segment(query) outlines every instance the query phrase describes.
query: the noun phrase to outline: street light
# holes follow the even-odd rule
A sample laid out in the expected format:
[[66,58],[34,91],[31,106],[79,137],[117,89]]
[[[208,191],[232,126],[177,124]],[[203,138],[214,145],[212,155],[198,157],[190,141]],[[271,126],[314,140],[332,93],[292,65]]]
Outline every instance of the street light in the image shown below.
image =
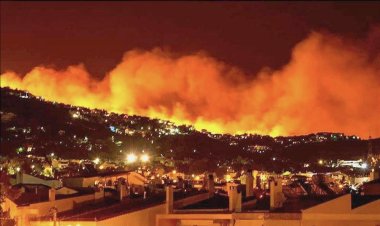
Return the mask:
[[137,158],[137,156],[133,153],[131,153],[127,155],[127,163],[132,163],[136,162]]
[[149,161],[149,155],[145,154],[143,154],[143,156],[142,154],[140,158],[141,160],[141,161],[145,163]]

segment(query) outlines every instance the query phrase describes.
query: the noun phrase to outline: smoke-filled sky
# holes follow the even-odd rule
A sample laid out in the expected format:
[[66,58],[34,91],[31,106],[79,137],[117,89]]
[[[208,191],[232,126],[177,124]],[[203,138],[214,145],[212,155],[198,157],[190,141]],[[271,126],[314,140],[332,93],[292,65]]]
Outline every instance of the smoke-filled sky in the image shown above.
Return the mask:
[[275,135],[295,135],[322,131],[341,132],[363,136],[380,136],[380,13],[380,5],[376,3],[353,3],[313,2],[309,3],[227,2],[167,2],[163,3],[141,2],[1,2],[1,85],[27,90],[48,99],[81,106],[101,108],[113,111],[168,119],[180,123],[194,124],[199,130],[204,128],[213,132],[239,133],[248,132]]

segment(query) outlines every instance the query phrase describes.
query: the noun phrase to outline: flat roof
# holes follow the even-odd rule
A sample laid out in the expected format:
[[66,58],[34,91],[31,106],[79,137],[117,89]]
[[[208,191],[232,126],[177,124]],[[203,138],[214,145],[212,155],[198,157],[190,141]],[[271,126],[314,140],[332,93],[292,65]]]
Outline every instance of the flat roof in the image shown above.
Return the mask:
[[[310,207],[332,199],[338,197],[337,195],[333,196],[328,196],[304,196],[297,198],[287,198],[282,207],[274,210],[270,210],[270,198],[271,197],[267,196],[261,199],[243,199],[242,208],[242,212],[268,211],[274,213],[278,212],[287,213],[300,213],[302,209],[306,209]],[[201,212],[202,210],[206,210],[203,212],[209,212],[216,211],[220,212],[229,208],[229,201],[227,196],[219,195],[214,195],[213,197],[194,204],[189,205],[182,208],[178,211],[185,214],[187,209],[190,212]]]
[[181,207],[182,210],[201,209],[224,209],[229,207],[229,200],[227,196],[218,195],[214,195],[214,196],[208,199],[204,200],[200,202],[185,206],[182,209]]
[[64,179],[69,178],[82,178],[99,177],[116,176],[121,175],[128,174],[134,171],[107,171],[105,172],[101,172],[90,174],[83,175],[70,177],[67,177]]
[[[121,201],[115,196],[111,197],[106,197],[102,200],[98,200],[97,202],[88,203],[83,205],[78,204],[78,208],[64,212],[58,213],[58,218],[63,221],[80,220],[85,220],[89,221],[93,220],[97,221],[106,219],[128,213],[155,206],[160,205],[165,203],[165,193],[164,192],[150,196],[145,199],[141,197],[137,198],[127,198]],[[174,192],[174,201],[180,200],[191,196],[201,194],[206,192],[204,191],[197,191],[195,190],[190,192]],[[117,193],[114,194],[118,195]]]

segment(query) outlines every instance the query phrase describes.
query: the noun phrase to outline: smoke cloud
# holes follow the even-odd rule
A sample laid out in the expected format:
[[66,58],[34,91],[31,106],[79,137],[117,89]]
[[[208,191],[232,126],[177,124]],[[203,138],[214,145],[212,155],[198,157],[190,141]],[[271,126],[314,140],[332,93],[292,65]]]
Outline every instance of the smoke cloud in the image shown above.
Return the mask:
[[241,70],[202,53],[174,57],[170,52],[158,48],[150,51],[134,50],[127,52],[121,62],[100,81],[92,79],[83,65],[71,66],[62,71],[39,66],[22,76],[9,71],[1,75],[1,86],[26,90],[35,95],[43,97],[48,100],[92,108],[100,108],[115,112],[167,119],[180,124],[192,124],[198,129],[205,129],[218,133],[242,133],[246,132],[275,135],[295,135],[322,131],[341,132],[363,136],[380,136],[380,56],[362,48],[360,44],[333,35],[313,32],[304,40],[294,47],[290,62],[279,70],[264,69],[256,75],[247,75]]

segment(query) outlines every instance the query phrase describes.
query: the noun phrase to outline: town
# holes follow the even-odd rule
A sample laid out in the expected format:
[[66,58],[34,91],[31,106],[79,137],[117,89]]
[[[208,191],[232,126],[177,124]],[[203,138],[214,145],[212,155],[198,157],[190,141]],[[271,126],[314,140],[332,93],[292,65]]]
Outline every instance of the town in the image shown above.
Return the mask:
[[380,3],[373,1],[92,1],[5,1],[0,2],[0,226],[380,226]]

